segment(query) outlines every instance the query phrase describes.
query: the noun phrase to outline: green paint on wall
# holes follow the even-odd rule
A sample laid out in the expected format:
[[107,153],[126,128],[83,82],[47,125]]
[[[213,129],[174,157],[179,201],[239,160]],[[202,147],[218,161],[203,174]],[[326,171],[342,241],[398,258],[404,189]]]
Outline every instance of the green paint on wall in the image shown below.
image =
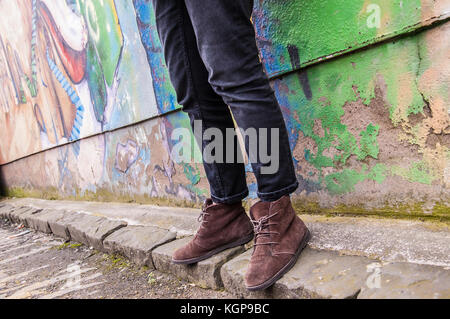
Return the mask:
[[89,41],[91,41],[101,64],[105,79],[108,86],[112,85],[117,66],[120,59],[123,43],[123,37],[118,19],[114,0],[105,0],[101,1],[89,0],[78,0],[78,7],[80,12],[85,18],[89,33]]
[[368,155],[374,158],[378,158],[379,148],[377,141],[377,137],[379,129],[378,125],[374,126],[371,122],[368,126],[366,130],[360,133],[360,138],[361,136],[360,143],[361,147],[356,154],[359,160],[364,160]]
[[407,168],[397,166],[393,166],[391,169],[392,174],[400,176],[406,179],[411,182],[417,182],[425,184],[430,184],[437,178],[427,164],[423,161],[420,161],[413,163]]
[[325,181],[327,189],[331,195],[337,195],[347,193],[355,190],[355,186],[356,184],[365,180],[372,180],[381,183],[384,181],[386,168],[383,164],[377,164],[369,171],[367,165],[363,165],[361,171],[359,172],[353,169],[345,169],[340,172],[329,174],[325,177]]
[[104,118],[104,111],[106,106],[107,100],[107,90],[103,73],[102,67],[97,56],[95,48],[90,40],[87,46],[87,64],[89,71],[86,78],[89,85],[90,91],[90,95],[93,106],[94,112],[96,118],[98,122],[103,122]]
[[[291,118],[291,127],[300,129],[305,137],[314,141],[315,148],[307,147],[304,158],[319,171],[319,181],[331,194],[341,194],[352,191],[357,183],[370,178],[380,183],[391,170],[382,163],[357,171],[346,166],[350,157],[354,156],[366,166],[366,158],[378,159],[380,147],[377,139],[381,129],[380,123],[369,123],[364,128],[357,130],[360,125],[354,123],[350,129],[345,123],[359,121],[351,115],[356,104],[360,114],[360,119],[364,120],[364,112],[374,112],[380,114],[380,120],[385,121],[388,115],[393,128],[408,121],[408,116],[423,112],[425,104],[423,97],[417,86],[417,77],[423,72],[421,66],[425,61],[425,52],[418,53],[419,46],[424,52],[421,37],[411,36],[392,43],[388,43],[306,69],[309,87],[312,93],[311,101],[307,99],[304,92],[304,84],[296,72],[273,82],[275,86],[279,85],[278,95],[284,92],[281,88],[289,87],[289,94],[278,98],[296,115]],[[407,172],[398,171],[397,175],[407,179],[429,184],[433,178],[424,162]],[[377,104],[384,102],[384,109],[370,110],[374,97],[383,98]],[[325,176],[323,172],[329,166],[341,171]]]
[[191,183],[191,185],[197,185],[200,181],[201,178],[199,169],[198,168],[186,163],[184,163],[183,166],[185,176],[186,176]]
[[422,5],[420,0],[373,0],[369,1],[363,0],[319,0],[315,1],[289,0],[280,1],[274,0],[265,0],[257,6],[257,12],[262,11],[266,16],[266,22],[259,32],[269,37],[276,52],[282,55],[277,57],[277,61],[268,61],[270,73],[275,74],[282,73],[298,67],[294,65],[289,65],[289,55],[287,51],[287,46],[296,46],[300,52],[300,63],[302,64],[335,54],[365,46],[371,43],[376,43],[379,39],[401,34],[418,26],[422,20]]

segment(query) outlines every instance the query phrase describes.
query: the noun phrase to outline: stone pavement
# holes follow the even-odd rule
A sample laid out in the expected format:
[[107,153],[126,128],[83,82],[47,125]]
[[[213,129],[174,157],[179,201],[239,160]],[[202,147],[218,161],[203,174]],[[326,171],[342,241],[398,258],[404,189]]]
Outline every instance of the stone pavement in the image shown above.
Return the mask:
[[140,267],[123,257],[100,252],[85,245],[67,242],[52,235],[27,228],[0,218],[0,304],[5,299],[155,299],[233,299],[233,295],[225,291],[205,289],[179,279],[172,275],[144,267]]
[[61,238],[81,243],[103,252],[123,255],[137,265],[142,265],[167,273],[205,288],[224,289],[237,297],[250,298],[450,298],[450,230],[448,226],[416,221],[345,217],[301,216],[312,232],[311,242],[294,267],[272,287],[262,292],[249,293],[245,288],[243,278],[251,253],[251,245],[230,249],[202,262],[191,266],[175,265],[170,262],[172,252],[185,243],[198,227],[197,218],[199,211],[194,209],[159,207],[149,205],[64,201],[48,201],[36,199],[8,199],[0,202],[0,217]]

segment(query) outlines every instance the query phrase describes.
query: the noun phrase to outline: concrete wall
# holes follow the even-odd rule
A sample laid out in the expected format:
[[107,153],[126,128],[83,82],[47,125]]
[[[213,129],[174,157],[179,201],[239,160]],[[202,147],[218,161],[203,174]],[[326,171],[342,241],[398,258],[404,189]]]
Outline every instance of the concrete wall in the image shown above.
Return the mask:
[[[446,217],[450,216],[450,25],[450,0],[402,0],[344,1],[256,0],[253,18],[262,60],[285,116],[300,185],[296,198],[298,209],[325,212],[364,212],[395,214],[414,214]],[[189,126],[188,117],[181,111],[169,80],[155,26],[151,3],[146,0],[22,0],[0,0],[0,162],[4,184],[10,194],[74,198],[111,199],[149,201],[160,198],[198,203],[208,195],[209,191],[203,168],[195,163],[176,163],[169,153],[175,142],[170,139],[173,128]],[[256,184],[248,166],[248,180],[252,198],[256,192]]]

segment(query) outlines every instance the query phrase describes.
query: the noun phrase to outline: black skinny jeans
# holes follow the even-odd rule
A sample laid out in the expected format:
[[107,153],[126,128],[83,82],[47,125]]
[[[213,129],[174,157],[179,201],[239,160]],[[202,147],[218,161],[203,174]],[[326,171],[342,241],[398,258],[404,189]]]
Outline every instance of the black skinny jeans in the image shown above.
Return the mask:
[[[279,159],[277,172],[265,173],[263,168],[270,166],[271,162],[267,163],[255,155],[251,163],[258,185],[258,197],[264,201],[273,201],[295,191],[298,187],[286,128],[282,113],[259,58],[254,28],[250,20],[253,8],[253,0],[152,0],[156,16],[156,22],[171,80],[176,91],[178,102],[188,114],[192,125],[197,121],[202,121],[203,132],[209,128],[217,128],[226,136],[226,128],[235,128],[230,109],[238,127],[244,130],[251,128],[258,130],[267,128],[267,150],[278,146]],[[248,194],[244,164],[237,161],[209,162],[203,159],[203,163],[210,186],[211,197],[215,202],[232,203],[244,199]],[[210,141],[196,136],[197,141],[203,150]],[[246,137],[245,142],[247,153],[251,151],[253,143]],[[278,129],[278,138],[272,143],[272,128]],[[234,154],[240,154],[240,148],[235,138]],[[225,159],[228,153],[224,148],[223,153]]]

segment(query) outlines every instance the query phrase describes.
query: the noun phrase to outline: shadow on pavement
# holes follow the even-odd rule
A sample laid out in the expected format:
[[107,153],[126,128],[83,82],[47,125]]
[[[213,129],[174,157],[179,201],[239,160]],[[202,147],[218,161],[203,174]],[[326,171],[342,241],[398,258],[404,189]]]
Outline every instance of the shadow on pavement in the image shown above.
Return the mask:
[[2,169],[0,166],[0,197],[5,197],[7,196],[6,185],[2,171]]

